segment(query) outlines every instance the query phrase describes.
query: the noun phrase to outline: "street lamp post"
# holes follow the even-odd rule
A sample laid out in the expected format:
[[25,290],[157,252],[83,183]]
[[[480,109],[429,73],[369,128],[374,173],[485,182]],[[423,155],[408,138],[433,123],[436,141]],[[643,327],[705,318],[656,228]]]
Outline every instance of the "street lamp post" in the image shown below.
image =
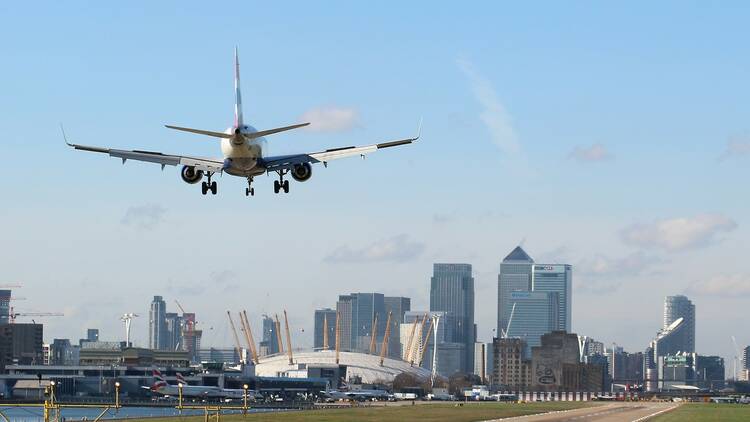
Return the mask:
[[121,385],[119,381],[116,381],[115,384],[115,409],[119,409],[120,405],[119,398],[120,389],[120,385]]
[[178,406],[180,411],[182,410],[183,406],[182,407],[183,393],[183,385],[184,384],[180,383],[178,385]]
[[55,393],[54,389],[55,385],[55,381],[53,380],[51,381],[50,382],[50,402],[51,406],[54,406],[55,397]]
[[244,392],[243,397],[243,414],[246,414],[247,412],[248,389],[249,388],[248,384],[244,384],[243,387]]

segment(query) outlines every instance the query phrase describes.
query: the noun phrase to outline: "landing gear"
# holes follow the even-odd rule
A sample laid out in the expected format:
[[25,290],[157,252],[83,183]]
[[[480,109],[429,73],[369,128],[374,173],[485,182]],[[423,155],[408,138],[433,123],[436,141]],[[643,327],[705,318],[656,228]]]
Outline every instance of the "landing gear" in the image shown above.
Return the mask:
[[279,176],[279,180],[278,181],[274,181],[274,192],[277,194],[283,189],[284,192],[287,193],[289,192],[289,182],[288,180],[284,180],[284,175],[289,171],[287,170],[282,170],[278,171]]
[[248,188],[246,188],[246,196],[254,196],[254,188],[252,188],[253,177],[249,177],[247,178],[248,184]]
[[202,182],[202,195],[206,195],[209,190],[213,194],[211,195],[216,195],[217,193],[217,184],[214,180],[212,183],[211,179],[213,174],[212,172],[208,172],[207,175],[208,181],[206,182]]

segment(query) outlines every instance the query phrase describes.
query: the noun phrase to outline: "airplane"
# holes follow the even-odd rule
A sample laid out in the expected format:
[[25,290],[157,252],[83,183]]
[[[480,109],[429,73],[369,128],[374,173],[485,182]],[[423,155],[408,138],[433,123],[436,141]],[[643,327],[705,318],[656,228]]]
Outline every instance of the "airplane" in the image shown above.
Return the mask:
[[321,392],[329,401],[348,400],[357,400],[361,401],[370,400],[390,400],[394,399],[394,396],[386,391],[382,390],[352,390],[348,391],[334,390],[326,390]]
[[205,175],[207,180],[202,182],[202,194],[206,195],[210,191],[213,196],[217,194],[217,183],[211,179],[216,174],[225,174],[247,178],[246,196],[254,195],[253,181],[256,176],[273,172],[278,173],[278,180],[274,180],[274,193],[289,192],[289,181],[283,178],[289,173],[293,179],[303,183],[312,177],[312,163],[322,163],[326,168],[329,161],[354,156],[364,156],[382,149],[409,144],[418,140],[421,133],[421,120],[416,137],[400,139],[362,146],[351,146],[328,149],[323,151],[279,156],[268,156],[264,154],[267,144],[266,136],[308,126],[309,122],[301,123],[264,130],[258,130],[244,121],[242,109],[238,52],[236,47],[234,53],[234,81],[235,89],[234,124],[222,132],[213,131],[170,125],[164,125],[170,129],[216,138],[220,140],[222,158],[206,158],[166,154],[159,152],[140,150],[123,150],[70,143],[61,124],[63,137],[67,145],[77,150],[101,153],[121,159],[124,165],[127,160],[133,160],[161,164],[162,170],[167,166],[182,166],[181,177],[185,183],[195,184],[201,181]]
[[[183,397],[196,398],[217,398],[240,399],[244,398],[245,390],[241,389],[227,389],[215,386],[201,386],[189,385],[181,373],[177,373],[176,377],[179,385],[172,385],[167,382],[159,370],[153,368],[152,373],[155,382],[149,387],[142,387],[150,390],[155,393],[165,396],[177,397],[180,393],[180,388],[183,389],[181,393]],[[247,390],[248,399],[256,399],[256,392],[253,390]]]

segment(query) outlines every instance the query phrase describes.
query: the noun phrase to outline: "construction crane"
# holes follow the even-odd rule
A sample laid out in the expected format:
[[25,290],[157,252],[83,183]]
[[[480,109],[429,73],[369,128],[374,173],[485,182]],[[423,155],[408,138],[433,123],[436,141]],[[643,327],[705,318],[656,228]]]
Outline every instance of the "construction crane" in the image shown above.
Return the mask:
[[182,313],[183,319],[182,333],[184,349],[188,352],[192,359],[195,353],[194,349],[195,347],[194,335],[195,331],[195,326],[196,322],[194,313],[187,313],[182,306],[179,301],[175,300],[175,303]]
[[327,314],[324,314],[323,335],[323,350],[329,350],[328,326],[327,319]]
[[257,365],[259,362],[257,351],[255,345],[254,339],[248,318],[245,310],[243,310],[240,318],[244,323],[247,340],[252,355],[253,363]]
[[61,317],[65,315],[63,313],[53,312],[14,312],[11,307],[11,311],[9,315],[10,323],[15,323],[16,317]]
[[133,313],[126,313],[121,316],[120,320],[124,323],[126,335],[126,347],[131,347],[130,336],[131,338],[131,324],[133,319],[140,315]]
[[335,362],[338,366],[339,362],[340,342],[340,313],[337,309],[336,315],[335,332]]
[[508,335],[514,314],[516,306],[516,302],[514,302],[511,311],[509,318],[508,323],[505,329],[501,328],[501,338],[506,339],[508,338]]
[[376,338],[377,330],[378,314],[376,313],[374,317],[371,332],[370,349],[369,353],[371,354],[375,354],[376,350]]
[[383,366],[385,355],[388,348],[388,343],[390,334],[391,324],[391,319],[392,313],[390,310],[388,314],[387,320],[384,338],[381,348],[380,359],[380,366]]
[[239,358],[241,362],[242,360],[241,346],[240,343],[239,338],[237,333],[236,328],[233,322],[230,311],[227,311],[227,315],[229,320],[233,335],[235,342],[235,349]]
[[284,310],[285,326],[287,344],[288,354],[289,364],[293,366],[293,356],[291,339],[288,320],[287,314],[286,310]]
[[279,348],[278,353],[283,353],[284,351],[283,343],[280,331],[281,329],[281,325],[278,316],[278,314],[275,314],[275,328],[277,340],[278,350]]

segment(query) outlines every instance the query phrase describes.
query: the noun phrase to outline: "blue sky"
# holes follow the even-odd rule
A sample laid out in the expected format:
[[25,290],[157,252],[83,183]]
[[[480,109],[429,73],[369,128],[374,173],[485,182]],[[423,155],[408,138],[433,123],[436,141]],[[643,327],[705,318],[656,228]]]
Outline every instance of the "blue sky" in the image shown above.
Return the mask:
[[[200,314],[209,343],[230,345],[223,310],[246,308],[257,323],[259,314],[288,308],[302,345],[311,343],[312,308],[335,305],[336,294],[372,290],[412,296],[415,309],[426,309],[432,261],[470,262],[476,271],[479,336],[488,341],[496,318],[496,279],[499,260],[521,241],[535,259],[574,264],[574,331],[640,351],[660,326],[663,295],[685,293],[698,305],[698,352],[731,355],[730,334],[746,345],[750,337],[737,329],[750,297],[750,270],[746,262],[748,200],[746,189],[750,148],[747,22],[750,12],[748,3],[648,2],[618,5],[590,2],[503,4],[495,2],[440,6],[419,2],[364,5],[345,2],[267,4],[262,2],[132,4],[116,7],[102,3],[50,3],[34,6],[0,5],[2,48],[0,115],[7,178],[0,213],[3,279],[25,283],[17,307],[29,310],[64,310],[67,317],[49,321],[49,331],[60,337],[81,337],[86,326],[101,326],[104,338],[120,338],[119,314],[136,311],[145,317],[134,323],[135,337],[145,342],[147,304],[154,293],[177,299]],[[221,177],[218,197],[203,198],[196,187],[180,182],[178,171],[72,151],[63,145],[57,124],[64,121],[69,136],[78,143],[206,156],[219,154],[215,140],[166,130],[165,123],[220,130],[232,124],[232,47],[239,45],[246,120],[262,129],[293,123],[309,112],[335,109],[349,112],[339,130],[289,132],[268,138],[274,155],[373,142],[410,135],[424,116],[423,139],[416,145],[315,168],[311,181],[293,185],[290,195],[272,195],[272,178],[259,178],[255,198],[244,198],[242,179]]]

